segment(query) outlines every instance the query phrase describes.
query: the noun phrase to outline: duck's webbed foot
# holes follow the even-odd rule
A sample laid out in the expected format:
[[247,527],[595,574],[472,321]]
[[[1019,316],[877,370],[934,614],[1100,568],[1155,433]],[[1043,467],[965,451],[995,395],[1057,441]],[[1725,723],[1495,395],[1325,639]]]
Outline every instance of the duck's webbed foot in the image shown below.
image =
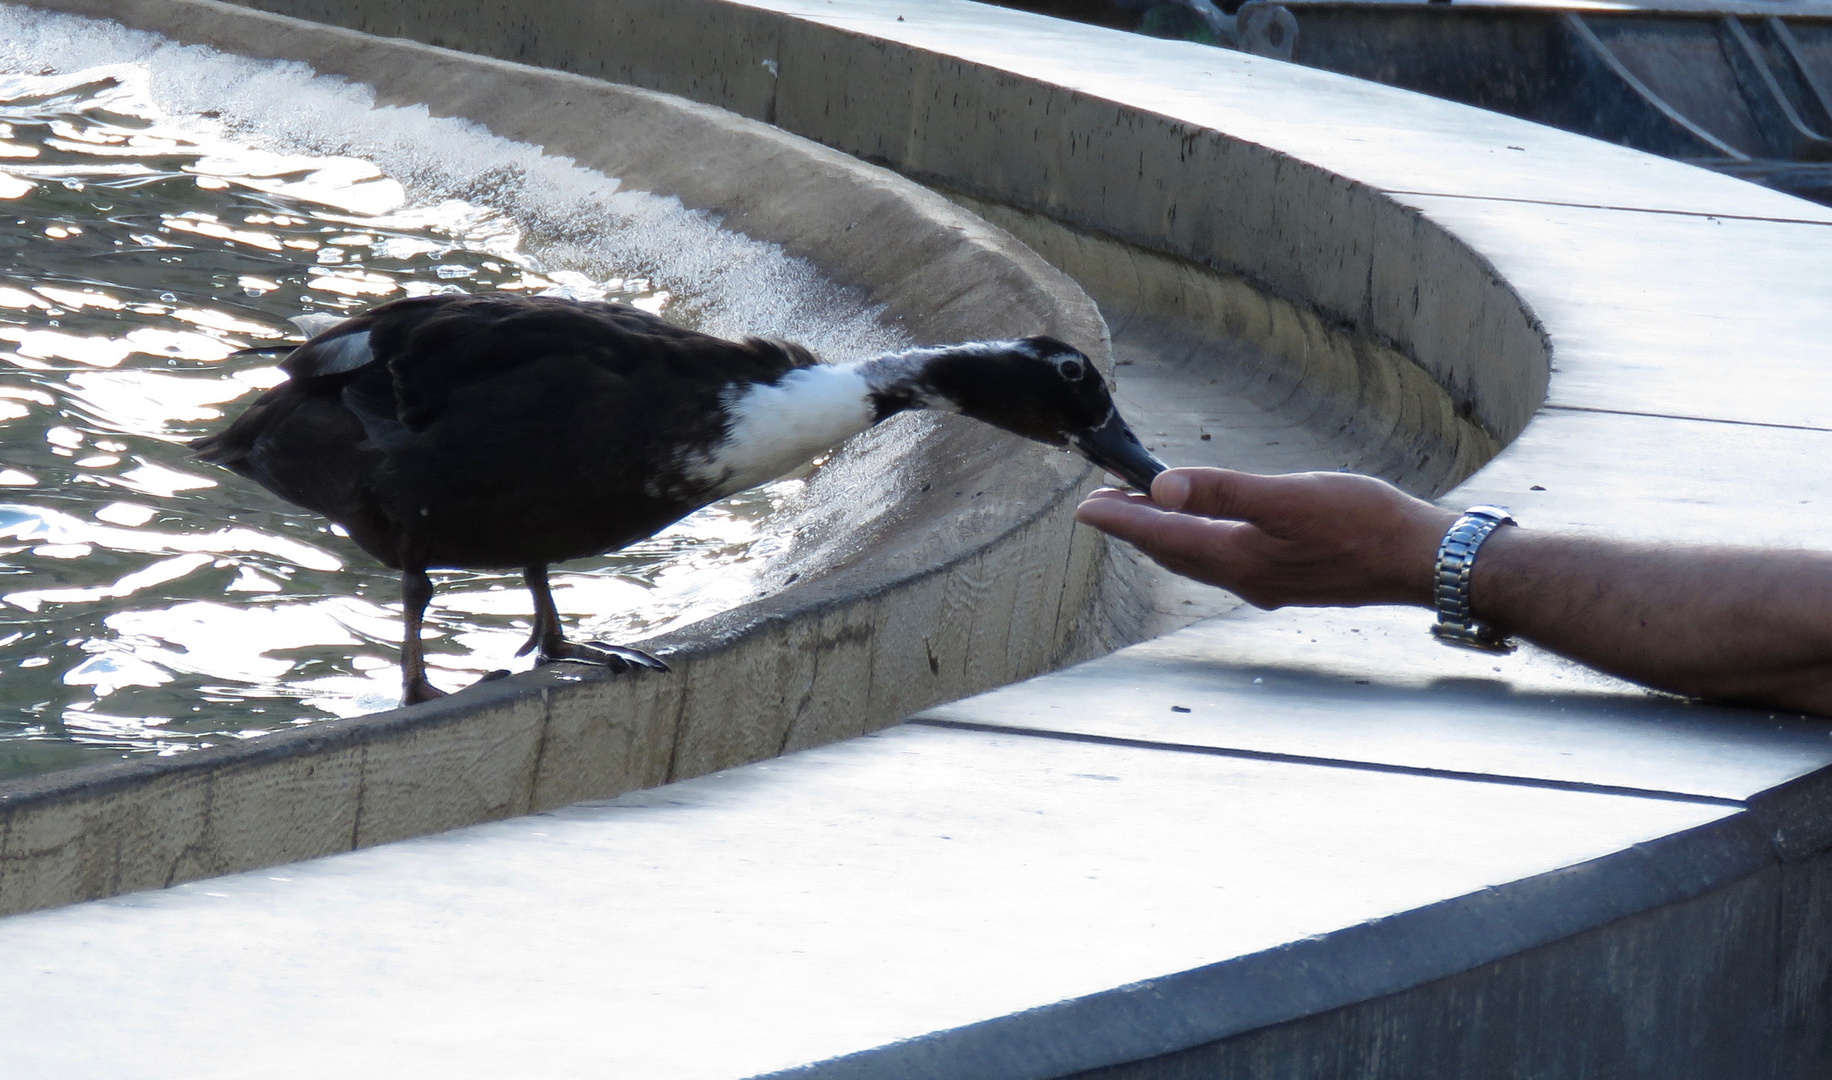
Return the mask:
[[516,655],[535,653],[537,666],[560,661],[575,661],[603,666],[617,674],[641,668],[661,672],[671,670],[664,662],[645,652],[627,647],[598,642],[584,644],[568,641],[562,634],[558,614],[549,589],[545,565],[526,568],[523,574],[535,604],[535,623],[530,637]]
[[671,670],[664,662],[650,654],[636,649],[601,642],[577,643],[561,639],[539,643],[536,652],[536,664],[543,665],[559,661],[571,661],[595,664],[607,667],[614,672],[621,673],[640,668],[662,672]]

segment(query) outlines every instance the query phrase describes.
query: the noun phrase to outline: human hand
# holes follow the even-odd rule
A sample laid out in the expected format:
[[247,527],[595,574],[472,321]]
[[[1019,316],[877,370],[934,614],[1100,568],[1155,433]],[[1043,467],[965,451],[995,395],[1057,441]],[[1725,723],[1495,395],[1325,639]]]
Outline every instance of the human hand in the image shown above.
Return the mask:
[[1458,515],[1407,495],[1379,479],[1348,473],[1310,473],[1268,476],[1211,468],[1178,468],[1162,473],[1153,481],[1151,498],[1104,488],[1079,506],[1076,519],[1128,542],[1173,572],[1227,589],[1257,607],[1410,604],[1431,606],[1432,571],[1440,541]]

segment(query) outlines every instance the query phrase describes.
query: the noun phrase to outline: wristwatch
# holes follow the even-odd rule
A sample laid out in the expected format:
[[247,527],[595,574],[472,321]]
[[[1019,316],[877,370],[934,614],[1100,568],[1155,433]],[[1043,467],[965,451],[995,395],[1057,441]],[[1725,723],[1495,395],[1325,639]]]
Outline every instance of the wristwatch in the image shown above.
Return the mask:
[[1433,593],[1439,621],[1432,628],[1433,635],[1446,644],[1497,653],[1511,653],[1516,647],[1514,642],[1472,615],[1469,585],[1479,548],[1497,528],[1517,524],[1505,508],[1487,505],[1469,507],[1447,531],[1438,549],[1433,578]]

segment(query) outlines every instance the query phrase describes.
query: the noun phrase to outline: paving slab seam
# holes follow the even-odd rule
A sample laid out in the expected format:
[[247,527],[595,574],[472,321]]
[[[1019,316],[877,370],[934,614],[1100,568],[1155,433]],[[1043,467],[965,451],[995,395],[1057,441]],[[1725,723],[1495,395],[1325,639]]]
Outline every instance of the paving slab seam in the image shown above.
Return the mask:
[[1391,196],[1443,198],[1479,202],[1492,202],[1698,218],[1709,220],[1731,220],[1827,227],[1832,225],[1832,221],[1826,220],[1729,213],[1721,213],[1679,209],[1539,199],[1511,196],[1498,196],[1436,191],[1382,188],[1381,193]]
[[1750,807],[1747,800],[1666,790],[1396,764],[1238,748],[1221,747],[1036,728],[922,717],[904,721],[909,725],[1107,745],[1357,771],[1625,797],[1743,809]]
[[1557,411],[1640,417],[1712,424],[1818,432],[1832,432],[1832,428],[1812,425],[1746,420],[1603,408],[1599,407],[1547,403],[1541,406],[1541,411]]

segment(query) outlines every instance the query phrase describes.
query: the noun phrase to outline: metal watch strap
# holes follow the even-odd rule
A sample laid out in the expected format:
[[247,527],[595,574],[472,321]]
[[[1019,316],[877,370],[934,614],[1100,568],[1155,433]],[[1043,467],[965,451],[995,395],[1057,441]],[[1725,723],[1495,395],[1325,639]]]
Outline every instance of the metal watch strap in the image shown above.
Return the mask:
[[1447,644],[1498,653],[1506,653],[1515,650],[1515,643],[1474,617],[1471,610],[1470,583],[1477,554],[1481,546],[1498,527],[1517,524],[1505,508],[1479,504],[1469,508],[1448,530],[1439,547],[1434,572],[1433,594],[1439,620],[1431,630],[1439,640]]

